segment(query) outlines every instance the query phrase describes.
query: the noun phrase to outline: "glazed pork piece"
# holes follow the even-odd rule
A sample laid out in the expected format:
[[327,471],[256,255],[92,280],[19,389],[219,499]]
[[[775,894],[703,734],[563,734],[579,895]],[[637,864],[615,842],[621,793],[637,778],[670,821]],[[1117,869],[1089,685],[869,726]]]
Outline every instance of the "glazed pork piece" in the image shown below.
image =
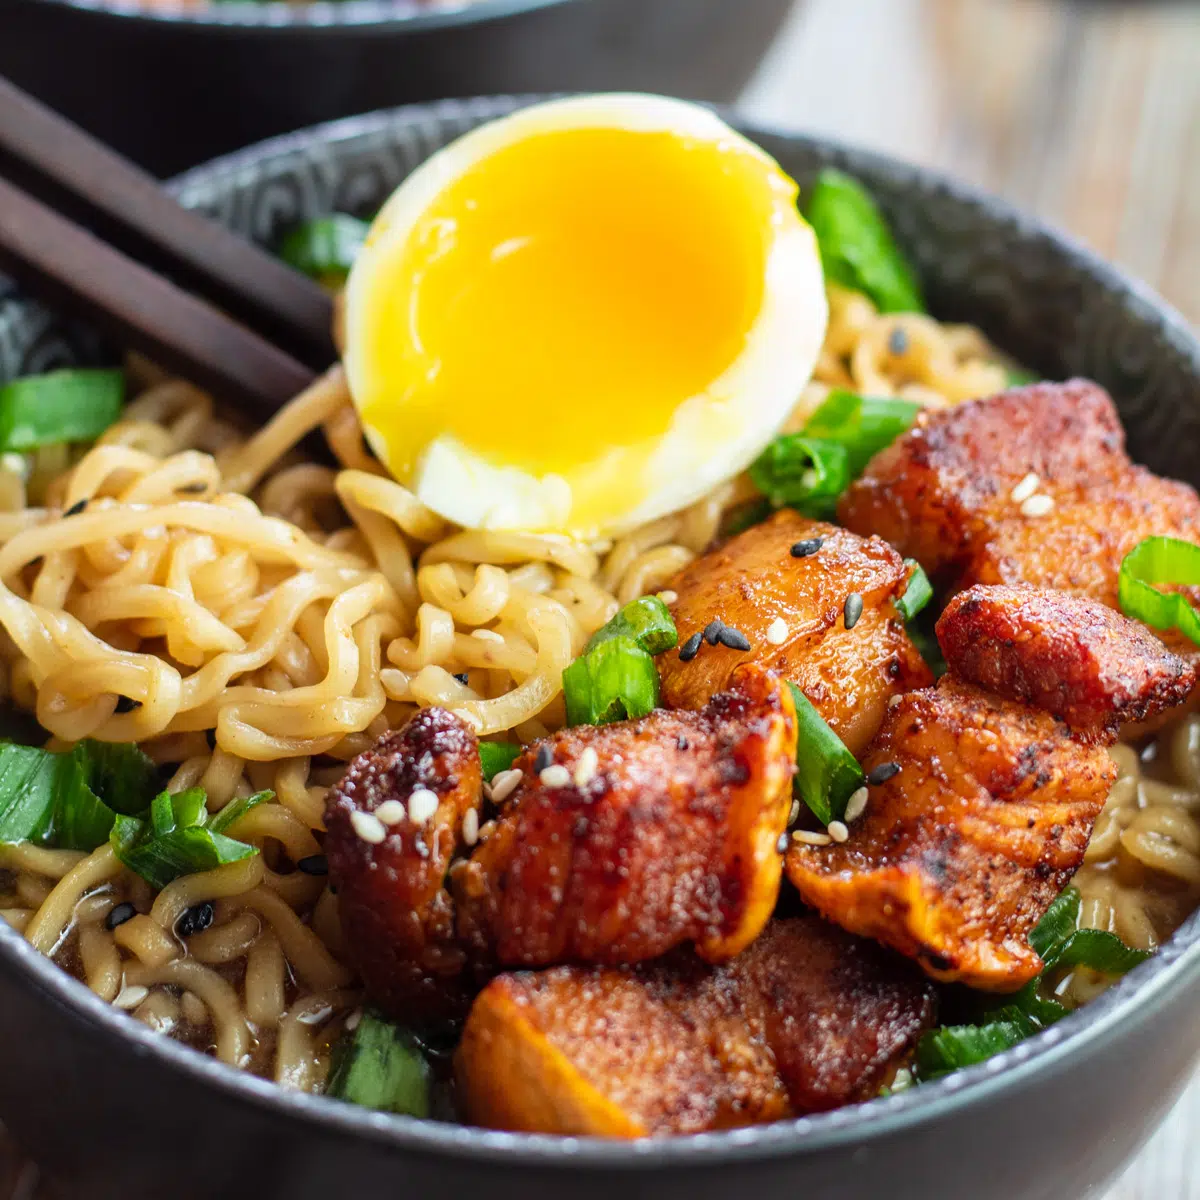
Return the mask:
[[1122,723],[1146,721],[1184,702],[1196,684],[1196,668],[1168,650],[1149,629],[1096,601],[1047,588],[974,586],[952,598],[935,627],[948,666],[959,677],[1000,696],[1041,708],[1067,723],[1076,735],[1110,742]]
[[935,1020],[934,988],[908,963],[813,916],[774,920],[751,946],[731,962],[711,968],[686,951],[643,967],[620,969],[573,966],[498,976],[478,997],[465,1027],[456,1062],[457,1080],[467,1119],[488,1127],[534,1132],[617,1137],[688,1133],[745,1125],[830,1109],[877,1095]]
[[[1106,391],[1090,381],[1035,384],[942,410],[922,412],[913,428],[875,458],[843,499],[838,513],[848,529],[879,534],[905,555],[916,558],[939,584],[954,592],[974,584],[1027,584],[1072,592],[1118,609],[1117,580],[1121,559],[1148,535],[1167,535],[1200,542],[1200,500],[1191,486],[1159,477],[1130,461],[1116,410]],[[1177,635],[1165,635],[1169,645],[1195,653],[1197,648]]]
[[[879,726],[889,697],[931,683],[929,670],[908,636],[893,603],[906,589],[909,571],[898,554],[877,537],[864,538],[786,509],[690,564],[667,585],[678,595],[671,607],[682,648],[716,618],[748,639],[750,651],[702,641],[694,656],[673,652],[659,659],[663,703],[674,708],[699,708],[725,686],[737,665],[751,660],[775,670],[798,686],[855,755],[862,752]],[[845,604],[852,593],[862,597],[862,615],[846,629]]]
[[1093,827],[1118,771],[1103,747],[1078,741],[1048,714],[996,697],[947,675],[935,688],[909,693],[891,708],[862,765],[867,774],[900,769],[869,791],[868,806],[844,843],[824,846],[793,844],[786,854],[786,872],[804,900],[847,930],[876,939],[918,960],[932,977],[994,991],[1015,991],[1039,972],[1042,965],[1027,936],[1080,865]]
[[791,693],[776,676],[750,663],[702,711],[656,712],[638,721],[564,730],[528,747],[508,776],[495,779],[500,812],[471,855],[450,865],[450,857],[479,827],[478,743],[462,723],[443,710],[426,710],[355,761],[328,801],[326,849],[346,937],[373,1001],[400,1019],[417,1022],[459,1015],[480,983],[502,966],[543,966],[566,962],[634,962],[659,956],[681,944],[694,943],[700,955],[715,962],[734,956],[758,935],[774,910],[782,873],[778,843],[790,814],[796,728]]

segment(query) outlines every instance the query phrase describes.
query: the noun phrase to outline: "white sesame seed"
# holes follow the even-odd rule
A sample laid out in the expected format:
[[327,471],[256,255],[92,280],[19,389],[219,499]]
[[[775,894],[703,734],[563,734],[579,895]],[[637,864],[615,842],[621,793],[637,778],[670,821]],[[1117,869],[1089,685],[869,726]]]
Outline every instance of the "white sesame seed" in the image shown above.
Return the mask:
[[347,1018],[344,1024],[344,1029],[348,1032],[353,1032],[358,1026],[362,1018],[363,1013],[361,1009],[355,1009]]
[[478,840],[482,842],[486,841],[495,831],[498,823],[494,820],[489,820],[480,827],[478,835]]
[[395,799],[391,799],[380,804],[373,814],[383,824],[389,827],[394,826],[406,819],[407,811],[403,802]]
[[901,703],[903,696],[899,693],[898,693],[891,696],[888,702],[888,709],[894,709]]
[[797,800],[793,800],[788,821],[789,826],[793,824],[798,820],[800,813],[800,802]]
[[567,767],[560,764],[553,764],[540,771],[539,779],[544,786],[554,788],[566,786],[571,783],[571,774]]
[[504,639],[503,636],[491,630],[481,628],[472,631],[471,636],[479,640],[503,643]]
[[658,593],[658,598],[665,604],[669,605],[675,603],[678,599],[678,592],[668,589]]
[[491,785],[492,797],[495,803],[500,804],[504,802],[516,788],[523,778],[523,772],[519,769],[512,769],[499,772],[493,777]]
[[598,754],[594,747],[588,745],[581,753],[574,772],[574,782],[577,787],[583,788],[595,777],[599,764]]
[[851,823],[861,817],[866,808],[869,794],[865,786],[859,788],[849,797],[844,815],[846,823]]
[[786,641],[788,633],[788,627],[785,621],[781,618],[777,617],[771,623],[766,632],[766,640],[773,645],[781,645]]
[[1011,500],[1019,505],[1035,494],[1040,484],[1040,477],[1035,473],[1030,472],[1014,487],[1011,493]]
[[831,843],[832,839],[828,834],[806,830],[794,830],[791,838],[798,843],[815,846],[825,846]]
[[464,816],[462,824],[462,834],[464,842],[469,846],[475,845],[479,835],[479,824],[478,811],[472,807]]
[[113,1002],[114,1006],[126,1010],[132,1010],[142,1003],[149,995],[149,990],[146,986],[134,985],[124,986]]
[[380,844],[387,838],[387,829],[374,814],[355,810],[351,815],[350,819],[353,830],[359,839],[369,844]]
[[1024,501],[1019,508],[1023,516],[1033,518],[1044,516],[1054,508],[1054,499],[1046,494],[1035,494]]
[[841,821],[834,820],[830,822],[827,828],[828,835],[835,843],[843,843],[848,840],[849,835],[849,831],[846,825]]
[[418,788],[410,795],[408,803],[408,811],[410,820],[417,825],[424,825],[432,818],[437,811],[439,804],[439,798],[434,792],[426,788]]
[[322,1005],[314,1009],[296,1015],[296,1022],[306,1026],[316,1026],[324,1022],[332,1013],[332,1005]]

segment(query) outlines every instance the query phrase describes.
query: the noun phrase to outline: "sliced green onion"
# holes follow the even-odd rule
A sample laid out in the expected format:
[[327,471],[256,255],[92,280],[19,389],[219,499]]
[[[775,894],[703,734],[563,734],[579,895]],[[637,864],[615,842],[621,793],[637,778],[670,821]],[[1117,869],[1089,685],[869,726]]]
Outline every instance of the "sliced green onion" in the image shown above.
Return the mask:
[[797,714],[797,771],[793,783],[794,792],[823,824],[842,819],[849,797],[865,783],[865,777],[856,759],[796,684],[789,683]]
[[1083,928],[1075,931],[1051,953],[1049,958],[1043,957],[1047,967],[1082,966],[1108,975],[1123,975],[1153,956],[1149,953],[1126,946],[1115,934],[1095,929]]
[[622,637],[630,639],[649,655],[658,655],[675,647],[678,640],[676,626],[665,603],[657,596],[647,596],[633,601],[622,608],[589,639],[585,654],[611,638]]
[[1159,591],[1153,584],[1200,585],[1200,545],[1172,537],[1156,536],[1145,539],[1123,558],[1118,575],[1118,596],[1121,612],[1157,629],[1177,629],[1195,643],[1200,644],[1200,614],[1183,595]]
[[64,369],[45,374],[20,378],[0,387],[0,452],[21,452],[49,444],[93,441],[118,419],[124,398],[124,372],[118,369]]
[[911,427],[921,409],[917,402],[894,397],[870,397],[839,389],[832,391],[808,419],[803,430],[804,437],[833,441],[843,446],[847,453],[850,479],[858,478],[875,454],[887,447]]
[[326,1088],[326,1095],[367,1108],[424,1118],[429,1115],[432,1070],[411,1033],[368,1012],[363,1013],[356,1028],[343,1036],[335,1048],[332,1065]]
[[1068,886],[1057,896],[1028,937],[1029,944],[1044,962],[1076,931],[1082,903],[1081,894],[1077,888]]
[[1041,377],[1036,373],[1021,367],[1006,367],[1005,371],[1008,388],[1016,388],[1026,386],[1040,381]]
[[369,227],[368,223],[348,215],[339,213],[306,222],[289,233],[280,247],[279,256],[290,266],[326,285],[339,285],[343,283],[364,243]]
[[659,678],[653,657],[628,636],[613,636],[601,642],[567,667],[563,673],[563,688],[568,725],[599,725],[647,715],[657,707],[659,696]]
[[224,834],[252,809],[274,798],[274,792],[270,790],[263,790],[242,798],[232,800],[207,820],[207,826],[213,833]]
[[488,783],[500,772],[511,768],[513,763],[523,750],[523,746],[515,743],[481,742],[479,748],[483,777]]
[[837,442],[811,438],[803,434],[782,434],[773,439],[749,468],[750,479],[774,508],[790,506],[814,518],[823,519],[833,515],[837,500],[851,483],[847,450]]
[[919,1042],[916,1057],[917,1075],[926,1081],[981,1062],[1016,1045],[1038,1031],[1038,1027],[1022,1013],[1014,1009],[1007,1018],[976,1025],[945,1026],[925,1034]]
[[107,839],[118,812],[129,809],[142,810],[153,791],[158,769],[137,746],[84,740],[66,754],[10,744],[0,745],[0,842],[28,842],[90,852]]
[[867,295],[881,312],[924,312],[925,307],[915,273],[900,251],[884,218],[871,196],[854,178],[834,169],[825,169],[819,174],[808,205],[807,218],[816,236],[826,278]]
[[910,573],[906,590],[894,605],[904,621],[911,621],[932,599],[933,592],[928,577],[919,563],[912,559],[907,559],[904,564],[909,567]]

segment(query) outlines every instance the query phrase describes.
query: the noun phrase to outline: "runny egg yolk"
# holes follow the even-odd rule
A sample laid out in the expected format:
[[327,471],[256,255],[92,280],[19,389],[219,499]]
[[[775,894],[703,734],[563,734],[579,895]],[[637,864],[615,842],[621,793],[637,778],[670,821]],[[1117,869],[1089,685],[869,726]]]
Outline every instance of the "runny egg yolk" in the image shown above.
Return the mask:
[[[399,242],[389,240],[386,208],[362,255],[380,254],[353,309],[360,368],[352,376],[355,401],[373,446],[398,481],[411,484],[427,447],[448,436],[492,466],[518,469],[535,477],[560,476],[569,487],[572,529],[605,528],[614,513],[632,510],[655,483],[643,468],[686,401],[705,394],[741,356],[763,305],[767,262],[780,208],[793,206],[795,186],[768,160],[736,142],[635,129],[584,127],[548,130],[523,137],[472,163],[437,193]],[[712,437],[732,436],[719,413],[707,420]],[[596,468],[613,449],[633,452],[610,460],[614,470]]]

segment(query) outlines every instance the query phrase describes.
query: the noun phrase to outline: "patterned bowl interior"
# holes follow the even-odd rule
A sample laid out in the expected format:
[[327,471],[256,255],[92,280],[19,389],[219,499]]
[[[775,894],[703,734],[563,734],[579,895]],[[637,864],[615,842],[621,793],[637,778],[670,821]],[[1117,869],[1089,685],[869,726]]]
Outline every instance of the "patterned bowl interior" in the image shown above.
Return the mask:
[[[1049,377],[1090,376],[1112,391],[1127,427],[1132,454],[1157,470],[1200,484],[1200,345],[1179,316],[1149,293],[1065,238],[970,190],[912,167],[819,140],[752,129],[748,131],[806,188],[822,165],[836,165],[859,177],[877,196],[922,275],[934,310],[939,317],[978,323],[1002,349]],[[530,98],[501,97],[412,107],[354,118],[265,143],[187,173],[172,184],[182,200],[268,247],[299,221],[336,210],[369,215],[413,168],[444,144],[483,121],[511,111]],[[1059,1044],[1086,1029],[1101,1031],[1132,1013],[1143,998],[1163,987],[1183,986],[1200,972],[1200,917],[1197,912],[1158,954],[1085,1009],[987,1063],[877,1103],[753,1130],[754,1144],[765,1147],[807,1132],[855,1125],[883,1112],[899,1113],[922,1107],[1017,1065],[1048,1057]],[[0,279],[0,381],[68,364],[110,361],[114,354],[86,327],[60,321]],[[55,971],[0,923],[0,945],[40,977]],[[80,985],[69,984],[80,1007],[105,1024],[114,1019]],[[311,1098],[278,1095],[273,1103],[300,1111],[309,1108]],[[196,1072],[209,1075],[215,1066],[188,1054]],[[147,1046],[158,1040],[137,1030],[129,1038]],[[502,1136],[462,1130],[484,1140]],[[693,1140],[698,1145],[721,1141],[712,1136]],[[744,1142],[749,1130],[727,1136]],[[174,1048],[160,1051],[180,1063]]]

